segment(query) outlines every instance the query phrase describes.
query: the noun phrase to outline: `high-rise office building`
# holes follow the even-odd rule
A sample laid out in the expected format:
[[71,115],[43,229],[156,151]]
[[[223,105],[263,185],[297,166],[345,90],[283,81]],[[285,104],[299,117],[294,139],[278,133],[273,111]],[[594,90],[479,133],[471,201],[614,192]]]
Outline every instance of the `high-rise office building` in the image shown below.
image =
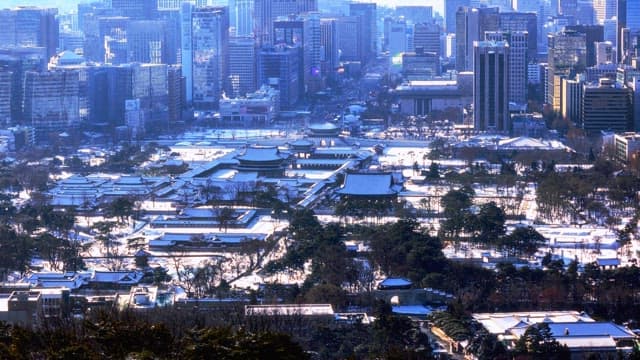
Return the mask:
[[406,20],[408,24],[429,23],[433,23],[433,10],[431,6],[395,6],[395,17],[402,17]]
[[404,53],[402,56],[402,71],[404,78],[410,81],[419,80],[428,80],[432,79],[440,74],[440,59],[435,52],[425,52],[422,47],[416,47],[415,52]]
[[505,42],[509,45],[508,67],[509,73],[509,102],[520,104],[527,104],[527,83],[528,59],[527,55],[528,41],[528,33],[525,31],[516,31],[512,32],[485,32],[486,41]]
[[456,14],[459,7],[466,6],[470,6],[470,0],[445,0],[445,24],[447,33],[456,33]]
[[388,50],[391,57],[398,57],[409,50],[407,34],[407,22],[401,19],[393,22],[390,27],[389,34],[389,39]]
[[565,16],[570,16],[575,18],[577,15],[577,9],[578,7],[577,0],[559,0],[558,5],[559,6],[558,11],[559,14]]
[[240,37],[253,35],[254,31],[254,0],[229,0],[230,24],[235,30],[235,36]]
[[290,16],[286,18],[279,18],[274,23],[274,38],[271,42],[276,45],[283,44],[294,46],[298,46],[301,52],[301,61],[302,67],[299,77],[302,81],[301,84],[301,94],[305,92],[305,87],[309,91],[315,91],[319,90],[319,83],[322,79],[321,68],[321,39],[320,18],[318,13],[307,13],[300,16]]
[[586,64],[586,37],[584,33],[580,33],[573,31],[564,31],[548,35],[548,64],[547,87],[547,103],[551,104],[555,112],[561,110],[561,83],[562,78],[571,78],[574,73],[582,71]]
[[593,0],[577,0],[577,6],[575,20],[578,25],[593,25],[595,16],[593,5]]
[[359,24],[359,18],[350,16],[338,17],[336,23],[337,27],[338,39],[340,54],[340,61],[360,61],[361,58],[360,53],[361,48],[360,43],[362,40],[358,34]]
[[270,44],[273,38],[273,23],[277,18],[309,12],[313,12],[317,11],[317,0],[254,0],[254,31],[256,36],[256,40],[259,46],[266,44]]
[[532,12],[507,12],[499,14],[499,30],[506,32],[519,32],[526,31],[528,39],[528,61],[536,61],[538,54],[538,18],[536,13]]
[[604,42],[595,42],[596,54],[596,65],[605,64],[612,64],[615,60],[615,53],[612,44],[609,40]]
[[168,42],[169,32],[167,21],[153,20],[138,20],[128,22],[126,29],[127,62],[135,62],[161,64],[175,63],[175,55],[172,59],[168,59],[172,53]]
[[30,71],[35,72],[41,72],[46,70],[48,60],[46,57],[46,49],[41,47],[20,47],[16,48],[0,48],[0,70],[11,73],[11,118],[13,123],[20,123],[22,119],[22,107],[24,88],[24,79],[25,73]]
[[509,103],[508,99],[509,89],[509,46],[506,42],[484,41],[475,41],[474,46],[474,92],[473,96],[474,114],[474,127],[476,131],[485,131],[506,132],[510,130],[509,119]]
[[573,26],[569,26],[565,27],[566,30],[571,31],[575,31],[579,33],[585,34],[586,56],[586,65],[587,67],[595,65],[596,61],[595,42],[600,42],[604,41],[604,29],[602,25],[577,25]]
[[413,49],[422,48],[424,52],[428,52],[435,53],[439,58],[442,54],[441,45],[441,38],[442,32],[440,26],[432,23],[415,23],[413,31]]
[[337,22],[336,18],[321,18],[320,22],[321,34],[321,49],[322,47],[321,63],[322,73],[330,79],[336,77],[339,64],[339,55],[340,57],[339,48]]
[[[186,78],[187,86],[191,85],[191,91],[187,96],[191,95],[192,106],[197,110],[213,110],[217,108],[219,100],[227,88],[228,82],[228,52],[229,28],[227,7],[202,7],[189,9],[189,5],[183,4],[182,21],[183,37],[183,70]],[[191,13],[190,25],[184,13]],[[187,58],[190,52],[191,58]]]
[[594,19],[596,23],[601,24],[606,19],[610,19],[615,16],[617,16],[617,0],[593,0],[593,6],[595,15],[595,19]]
[[3,28],[0,32],[0,46],[37,47],[42,47],[46,49],[46,56],[48,60],[57,53],[57,48],[59,44],[59,24],[56,18],[57,14],[57,9],[48,8],[26,7],[19,7],[14,9],[4,9],[0,10],[0,22]]
[[175,129],[175,125],[180,125],[184,122],[182,114],[184,105],[184,90],[183,92],[184,78],[182,75],[182,70],[180,65],[169,65],[167,68],[167,93],[168,129]]
[[24,80],[23,114],[24,123],[34,127],[38,141],[46,141],[50,133],[68,131],[72,129],[77,129],[80,124],[79,101],[79,75],[77,71],[26,72]]
[[359,45],[360,61],[367,63],[366,62],[374,58],[377,53],[377,8],[375,3],[350,3],[349,8],[349,15],[358,18],[358,26]]
[[626,0],[626,22],[625,27],[629,28],[631,33],[636,33],[640,32],[640,1],[634,0]]
[[589,134],[595,134],[601,131],[612,131],[620,133],[634,130],[633,111],[633,93],[631,89],[624,86],[617,85],[615,81],[610,79],[601,79],[598,85],[594,86],[588,86],[584,88],[582,110],[582,124],[585,131]]
[[129,17],[133,19],[144,19],[149,20],[154,19],[157,14],[158,6],[158,0],[111,0],[111,7],[115,10],[120,12],[120,15]]
[[257,69],[258,84],[270,86],[280,91],[280,105],[282,109],[290,109],[297,103],[300,98],[300,81],[299,77],[301,64],[299,55],[300,51],[298,47],[284,44],[273,46],[267,46],[261,49],[258,56]]
[[7,127],[12,125],[11,105],[12,87],[12,72],[5,70],[0,70],[0,126]]
[[256,59],[257,61],[255,41],[252,36],[247,36],[243,37],[232,37],[229,42],[229,75],[230,87],[232,91],[230,95],[235,98],[243,96],[256,90]]
[[456,42],[457,49],[456,54],[456,70],[461,71],[471,71],[473,67],[474,42],[483,40],[485,31],[499,31],[499,13],[497,7],[491,8],[480,8],[460,7],[456,15],[456,19],[457,23]]
[[562,96],[561,113],[562,117],[578,125],[581,125],[582,113],[582,102],[584,82],[580,80],[562,79]]

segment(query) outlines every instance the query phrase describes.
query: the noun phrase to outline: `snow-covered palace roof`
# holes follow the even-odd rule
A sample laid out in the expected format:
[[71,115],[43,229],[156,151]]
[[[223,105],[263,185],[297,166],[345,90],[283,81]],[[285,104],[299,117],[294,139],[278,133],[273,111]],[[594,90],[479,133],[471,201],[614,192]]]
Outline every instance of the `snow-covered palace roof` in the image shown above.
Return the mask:
[[398,190],[394,187],[392,173],[347,173],[345,179],[343,187],[337,192],[342,195],[359,196],[392,196],[397,194]]

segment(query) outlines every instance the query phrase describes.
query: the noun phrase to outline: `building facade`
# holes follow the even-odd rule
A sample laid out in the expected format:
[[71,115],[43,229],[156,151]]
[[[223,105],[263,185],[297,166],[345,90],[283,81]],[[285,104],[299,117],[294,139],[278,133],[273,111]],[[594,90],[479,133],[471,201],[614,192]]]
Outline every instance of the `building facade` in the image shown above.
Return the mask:
[[474,94],[473,98],[474,112],[474,127],[476,131],[506,132],[510,130],[508,97],[509,93],[509,45],[503,41],[483,41],[474,43]]

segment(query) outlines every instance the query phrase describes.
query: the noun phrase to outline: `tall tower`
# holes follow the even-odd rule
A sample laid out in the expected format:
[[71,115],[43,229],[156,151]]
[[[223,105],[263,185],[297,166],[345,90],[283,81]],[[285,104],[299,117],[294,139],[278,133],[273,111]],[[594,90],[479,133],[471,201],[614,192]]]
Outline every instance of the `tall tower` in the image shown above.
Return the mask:
[[358,34],[360,38],[360,53],[361,61],[366,62],[374,57],[377,52],[377,20],[377,8],[375,3],[350,3],[349,8],[349,12],[350,16],[358,17],[359,21]]
[[258,61],[258,68],[257,72],[259,85],[268,85],[275,88],[280,91],[280,106],[284,109],[290,109],[300,99],[299,73],[300,63],[299,50],[297,46],[291,46],[284,44],[274,46],[265,47],[260,51]]
[[456,33],[456,13],[459,7],[466,6],[466,7],[470,6],[470,0],[445,0],[445,24],[447,33]]
[[244,37],[232,37],[229,42],[229,74],[230,86],[232,91],[230,95],[234,97],[240,97],[256,90],[256,48],[254,40],[252,36],[246,36]]
[[254,0],[230,0],[229,2],[230,16],[230,25],[234,27],[236,36],[240,37],[252,35],[254,31]]
[[317,0],[254,0],[254,32],[259,46],[266,44],[270,44],[273,38],[273,22],[279,17],[317,11]]
[[486,40],[499,42],[504,40],[509,46],[508,68],[509,70],[509,101],[518,104],[527,104],[527,68],[528,60],[527,55],[528,33],[520,31],[512,32],[485,32]]
[[561,111],[561,91],[562,79],[570,76],[574,73],[584,68],[586,64],[586,35],[575,31],[564,31],[548,35],[548,62],[547,91],[547,102],[553,106],[554,111]]
[[509,91],[509,73],[508,69],[509,59],[509,45],[503,41],[475,41],[474,46],[474,93],[473,97],[474,111],[474,126],[477,131],[505,132],[510,130],[508,97]]
[[434,52],[439,58],[441,55],[441,40],[440,42],[441,31],[440,26],[430,23],[418,23],[414,25],[413,38],[415,39],[413,40],[414,50],[421,46],[425,52]]
[[7,46],[32,47],[42,47],[46,49],[46,56],[47,60],[56,54],[59,41],[59,24],[56,18],[58,9],[50,8],[24,7],[19,7],[15,9],[8,9],[0,10],[0,19],[3,27],[0,33],[0,46]]
[[456,15],[456,45],[457,49],[456,54],[456,70],[461,71],[469,71],[473,69],[474,49],[474,41],[480,41],[484,39],[484,33],[487,31],[497,31],[499,28],[499,13],[497,7],[491,8],[480,8],[460,7]]
[[192,27],[191,31],[192,41],[191,45],[192,49],[192,95],[193,107],[198,110],[212,110],[217,109],[219,100],[226,89],[228,72],[228,39],[229,19],[226,7],[203,7],[192,9]]

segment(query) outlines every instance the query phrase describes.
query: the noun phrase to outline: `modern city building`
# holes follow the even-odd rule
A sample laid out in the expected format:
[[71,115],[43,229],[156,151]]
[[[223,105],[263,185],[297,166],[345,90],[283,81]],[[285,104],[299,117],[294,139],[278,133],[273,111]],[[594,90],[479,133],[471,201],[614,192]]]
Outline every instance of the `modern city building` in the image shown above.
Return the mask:
[[229,70],[230,92],[229,96],[236,98],[241,97],[250,92],[255,91],[256,87],[256,46],[253,36],[245,36],[243,37],[234,37],[230,38],[228,50],[229,52]]
[[562,90],[561,113],[562,117],[570,121],[579,126],[582,124],[582,102],[584,81],[578,80],[562,79]]
[[254,35],[254,0],[229,0],[230,22],[230,26],[235,29],[235,36],[239,37],[250,36]]
[[23,111],[24,123],[35,128],[37,141],[46,141],[51,133],[59,133],[78,128],[80,124],[79,101],[79,72],[71,70],[60,70],[58,71],[35,72],[30,71],[25,73],[24,82]]
[[[191,93],[187,92],[187,100],[190,93],[192,106],[195,110],[206,111],[216,110],[221,96],[228,88],[228,63],[229,21],[227,7],[199,7],[188,9],[189,5],[183,5],[183,21],[187,20],[184,12],[191,12],[191,26],[189,31],[184,28],[189,26],[183,23],[182,29],[188,33],[183,35],[182,47],[187,51],[183,53],[183,68],[184,74],[187,79],[187,86],[191,85]],[[187,58],[191,51],[191,59]]]
[[376,3],[357,3],[353,2],[349,4],[349,15],[358,18],[358,29],[357,34],[360,39],[358,40],[360,60],[365,63],[376,56],[377,52],[377,10]]
[[585,34],[586,56],[586,62],[585,66],[589,67],[596,64],[596,56],[595,43],[604,41],[604,27],[601,25],[577,25],[573,26],[569,26],[565,27],[565,30],[570,31],[574,31],[580,33]]
[[431,23],[420,22],[422,23],[416,23],[413,28],[413,47],[414,51],[418,48],[422,48],[424,52],[435,53],[439,58],[442,55],[441,40],[442,31],[439,25]]
[[425,52],[422,47],[417,47],[414,52],[404,53],[402,56],[402,73],[404,78],[410,81],[419,80],[430,80],[440,75],[440,58],[435,52]]
[[474,43],[474,92],[473,99],[474,127],[476,131],[506,132],[510,131],[509,100],[509,43],[502,41],[480,41]]
[[254,0],[254,31],[258,45],[260,46],[271,43],[273,39],[273,22],[280,17],[287,17],[290,15],[296,15],[308,12],[313,12],[317,11],[317,0]]
[[617,84],[614,80],[608,79],[601,79],[598,85],[589,85],[584,88],[582,110],[582,124],[583,128],[587,134],[594,134],[603,131],[612,131],[618,133],[622,133],[634,130],[633,117],[633,93],[631,89]]
[[261,127],[268,126],[275,120],[278,115],[280,102],[279,95],[279,91],[269,86],[263,85],[259,90],[242,97],[226,99],[221,100],[220,105],[220,119],[223,126]]
[[321,56],[321,73],[331,79],[337,75],[339,65],[340,55],[337,20],[334,18],[321,18],[320,22],[321,36],[321,47],[322,51]]
[[602,42],[597,42],[594,44],[596,53],[596,65],[603,64],[609,64],[614,62],[615,58],[615,52],[611,42],[609,41]]
[[280,92],[280,107],[283,109],[290,109],[297,103],[301,96],[300,91],[300,84],[301,80],[299,77],[301,64],[299,55],[300,51],[299,47],[282,44],[279,45],[263,47],[259,53],[257,65],[257,78],[259,86],[267,85],[272,87]]
[[445,0],[445,25],[447,33],[457,33],[456,26],[456,14],[459,7],[466,6],[470,6],[470,0]]
[[563,32],[553,33],[548,35],[548,64],[547,87],[547,103],[551,104],[554,111],[561,111],[561,78],[571,78],[574,73],[582,71],[585,67],[586,61],[586,34],[573,31],[561,31]]
[[526,31],[528,40],[528,52],[527,57],[528,61],[536,61],[538,58],[538,15],[534,12],[506,12],[499,14],[499,30],[505,32],[521,32]]
[[528,50],[528,33],[525,31],[514,31],[512,32],[485,32],[485,38],[489,41],[504,41],[508,43],[509,47],[509,102],[519,104],[527,104],[527,73],[529,60],[527,56]]
[[45,54],[47,60],[56,54],[59,43],[59,24],[57,18],[57,9],[51,8],[25,7],[27,6],[13,9],[0,9],[0,22],[3,28],[0,32],[0,47],[42,47],[46,49]]
[[474,53],[474,42],[483,40],[485,31],[499,31],[499,13],[497,7],[491,8],[482,8],[460,7],[456,15],[456,45],[457,49],[456,54],[456,70],[461,71],[472,71],[474,67],[473,65]]

